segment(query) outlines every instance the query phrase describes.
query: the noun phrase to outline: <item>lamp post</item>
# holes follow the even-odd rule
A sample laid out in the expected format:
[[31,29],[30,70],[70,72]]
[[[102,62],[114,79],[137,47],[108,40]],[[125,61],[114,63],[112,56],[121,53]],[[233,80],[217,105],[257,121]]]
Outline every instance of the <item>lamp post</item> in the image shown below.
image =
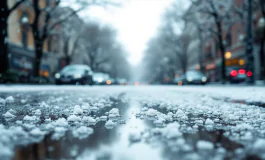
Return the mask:
[[262,16],[262,19],[261,17],[258,23],[258,27],[260,28],[264,28],[265,26],[265,20]]
[[258,25],[258,27],[261,32],[260,47],[260,51],[259,55],[260,61],[260,80],[264,80],[265,78],[265,59],[264,50],[265,36],[264,38],[265,30],[265,20],[262,16],[259,20]]
[[[246,55],[247,61],[246,68],[247,70],[252,72],[253,74],[254,72],[254,65],[253,48],[253,43],[252,26],[252,8],[253,2],[252,0],[248,0],[248,12],[247,23],[248,21],[247,28],[247,32],[246,49]],[[254,76],[251,76],[247,81],[248,84],[254,84]]]
[[27,12],[23,12],[23,14],[20,21],[22,30],[22,40],[21,38],[23,46],[25,48],[27,48],[27,38],[28,30],[29,20],[27,14]]

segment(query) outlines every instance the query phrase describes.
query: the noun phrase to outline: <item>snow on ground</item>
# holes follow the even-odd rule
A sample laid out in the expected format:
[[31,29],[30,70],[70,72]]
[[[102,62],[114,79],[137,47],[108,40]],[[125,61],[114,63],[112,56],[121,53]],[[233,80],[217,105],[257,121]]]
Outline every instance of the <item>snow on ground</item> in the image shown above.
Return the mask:
[[[182,159],[190,159],[202,158],[204,151],[211,152],[214,158],[225,155],[228,151],[221,146],[217,146],[210,140],[200,140],[192,144],[188,141],[184,135],[189,134],[197,134],[203,131],[212,132],[223,130],[223,136],[232,141],[244,146],[234,151],[237,153],[254,153],[260,157],[265,159],[264,151],[265,141],[265,108],[253,105],[233,103],[224,99],[229,98],[235,100],[244,100],[248,102],[265,102],[265,89],[256,87],[146,87],[136,88],[130,87],[112,87],[108,89],[101,87],[57,87],[51,86],[41,87],[33,86],[32,88],[27,86],[12,87],[0,86],[0,92],[9,96],[4,96],[0,95],[1,116],[5,119],[5,125],[0,125],[0,147],[5,146],[0,152],[0,157],[12,158],[13,150],[16,145],[24,145],[40,141],[49,133],[52,133],[52,140],[58,140],[64,137],[67,132],[71,132],[74,138],[85,139],[95,133],[94,126],[100,123],[107,129],[113,129],[124,120],[121,119],[121,111],[111,99],[118,99],[123,102],[130,103],[139,103],[141,106],[135,114],[136,117],[143,121],[151,122],[154,127],[149,127],[145,135],[139,132],[129,133],[128,141],[138,142],[142,139],[148,139],[150,143],[154,142],[153,137],[160,136],[159,141],[163,142],[172,152],[180,152],[191,153]],[[28,87],[28,94],[21,93]],[[36,92],[39,91],[37,95],[32,95]],[[119,96],[125,92],[125,96]],[[195,149],[199,153],[193,153]],[[36,96],[36,100],[31,98]]]
[[248,102],[261,102],[265,103],[265,87],[251,86],[208,86],[204,87],[198,86],[190,86],[188,87],[182,87],[178,88],[178,91],[189,92],[195,92],[199,94],[205,94],[210,95],[216,98],[227,98],[233,100],[244,100]]
[[[105,111],[103,112],[100,110],[107,110],[116,117],[114,121],[108,121],[106,126],[116,125],[117,117],[120,117],[118,108],[109,108],[113,103],[109,98],[118,99],[120,92],[110,91],[112,92],[103,92],[99,91],[92,93],[88,93],[84,89],[83,91],[73,90],[67,94],[65,91],[55,91],[53,87],[49,88],[53,91],[44,91],[48,88],[42,87],[40,92],[36,92],[38,88],[34,88],[25,94],[21,92],[12,92],[6,87],[3,93],[0,86],[0,111],[1,115],[4,119],[6,125],[5,126],[1,124],[0,129],[0,147],[5,145],[5,148],[0,151],[0,158],[9,159],[13,156],[13,148],[18,145],[25,145],[42,141],[44,137],[50,133],[52,133],[51,140],[59,140],[65,136],[67,132],[71,132],[74,138],[85,139],[94,133],[94,129],[88,126],[94,126],[100,121],[106,121],[110,118],[105,115]],[[12,96],[2,96],[2,94],[12,94]],[[72,99],[72,97],[79,97],[76,99]],[[18,90],[25,87],[19,88],[18,86]],[[13,108],[8,110],[9,107]],[[44,97],[40,99],[39,97]]]
[[94,132],[93,128],[88,127],[84,126],[82,126],[80,127],[75,129],[74,128],[72,132],[74,137],[76,138],[83,139],[87,138],[88,136],[94,133]]
[[[260,152],[254,152],[255,148],[253,144],[262,144],[259,138],[264,139],[265,137],[265,121],[264,116],[265,112],[265,108],[253,105],[242,104],[224,100],[228,97],[237,100],[242,100],[254,102],[261,102],[265,100],[263,92],[264,88],[259,89],[254,87],[254,89],[248,88],[236,88],[234,92],[233,87],[224,89],[219,87],[208,88],[198,87],[183,87],[181,88],[160,88],[164,90],[158,92],[154,92],[154,89],[148,90],[142,90],[138,92],[134,90],[130,92],[127,96],[142,104],[142,110],[137,117],[144,115],[146,119],[152,120],[155,126],[163,128],[155,128],[150,133],[162,134],[162,136],[168,139],[177,137],[181,138],[183,133],[196,133],[201,132],[202,129],[212,132],[222,129],[225,137],[244,146],[244,153],[259,153],[260,157],[265,158],[265,154]],[[206,150],[204,149],[211,150],[215,147],[212,141],[199,141],[197,144],[197,149]],[[174,140],[173,143],[168,144],[172,150],[176,150],[178,140]],[[189,144],[185,143],[181,148],[184,150],[189,149]],[[215,153],[216,155],[224,151],[224,148],[217,148],[218,153]],[[176,127],[169,127],[167,126],[175,123]],[[156,117],[152,119],[148,117]],[[170,119],[171,116],[174,122]],[[251,144],[248,142],[255,142]]]

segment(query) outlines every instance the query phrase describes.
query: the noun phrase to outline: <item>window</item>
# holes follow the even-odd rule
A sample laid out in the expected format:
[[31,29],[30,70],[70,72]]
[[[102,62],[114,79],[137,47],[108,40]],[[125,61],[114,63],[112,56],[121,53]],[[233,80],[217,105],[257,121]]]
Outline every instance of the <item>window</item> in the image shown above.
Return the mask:
[[50,6],[50,0],[46,0],[46,7]]

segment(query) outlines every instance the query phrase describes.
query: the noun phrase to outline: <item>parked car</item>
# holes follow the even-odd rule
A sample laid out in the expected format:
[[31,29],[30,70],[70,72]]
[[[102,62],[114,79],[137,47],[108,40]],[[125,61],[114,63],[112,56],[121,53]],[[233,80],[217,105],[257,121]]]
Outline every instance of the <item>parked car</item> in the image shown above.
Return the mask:
[[104,85],[109,84],[109,86],[112,82],[109,75],[105,73],[97,72],[98,73],[94,73],[93,76],[93,83],[99,85]]
[[183,85],[183,82],[185,78],[185,74],[182,74],[180,75],[173,80],[173,83],[179,85]]
[[87,84],[92,85],[93,83],[92,77],[93,73],[93,72],[89,66],[85,65],[69,65],[65,67],[61,70],[61,71],[55,74],[55,80],[56,84],[80,84],[84,85]]
[[107,85],[117,85],[117,80],[115,78],[109,77],[108,82],[107,80]]
[[127,83],[128,83],[126,79],[120,78],[119,78],[116,80],[118,85],[127,85]]
[[246,80],[248,77],[252,77],[253,75],[251,71],[247,71],[246,69],[239,67],[231,67],[226,69],[228,79],[230,83],[238,83],[246,81]]
[[185,74],[181,75],[177,78],[175,78],[174,83],[179,85],[194,84],[201,84],[203,85],[207,83],[207,78],[202,72],[198,71],[187,71]]

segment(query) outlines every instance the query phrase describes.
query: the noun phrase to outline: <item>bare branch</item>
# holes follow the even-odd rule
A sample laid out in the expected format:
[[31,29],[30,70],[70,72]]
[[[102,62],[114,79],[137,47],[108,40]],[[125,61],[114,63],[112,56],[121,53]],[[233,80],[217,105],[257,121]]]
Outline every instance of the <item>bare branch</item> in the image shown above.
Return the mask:
[[21,4],[27,0],[21,0],[17,2],[16,3],[13,7],[9,9],[9,14],[14,10]]
[[240,8],[239,7],[234,5],[233,8],[233,9],[238,16],[243,20],[244,18],[244,11]]
[[49,34],[49,31],[51,31],[58,25],[68,20],[68,18],[69,18],[77,13],[83,9],[84,8],[82,8],[75,11],[71,11],[73,12],[68,15],[62,18],[56,22],[54,23],[49,27],[49,23],[48,23],[50,19],[51,15],[50,12],[46,17],[45,23],[44,30],[42,37],[42,40],[45,40]]
[[80,11],[84,9],[85,8],[80,8],[80,9],[73,11],[71,12],[73,13],[71,13],[63,18],[62,18],[56,22],[52,24],[49,28],[49,30],[50,30],[54,29],[57,25],[62,23],[72,16],[79,12]]

